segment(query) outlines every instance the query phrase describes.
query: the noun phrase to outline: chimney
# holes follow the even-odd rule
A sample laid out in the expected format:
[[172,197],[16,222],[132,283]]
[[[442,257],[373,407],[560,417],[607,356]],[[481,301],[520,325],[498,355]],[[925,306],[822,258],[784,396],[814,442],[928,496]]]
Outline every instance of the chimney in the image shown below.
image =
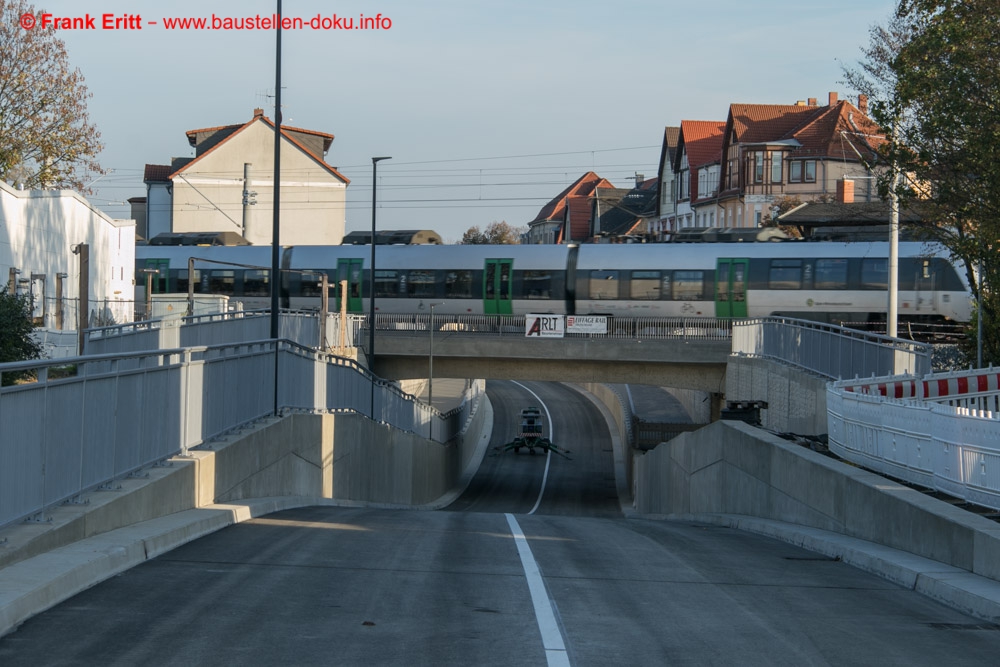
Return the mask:
[[806,101],[804,100],[797,100],[795,104],[795,106],[806,106]]
[[636,188],[640,188],[645,179],[643,174],[637,173],[636,172],[635,177]]
[[817,106],[817,98],[808,98],[808,106],[813,107]]
[[858,108],[861,112],[863,114],[867,115],[868,111],[868,96],[864,94],[859,94],[858,99]]
[[829,106],[833,106],[837,103],[838,99],[838,94],[835,92],[829,92],[829,96],[828,103]]
[[263,109],[261,108],[255,108],[253,112],[253,116],[254,118],[258,118],[263,116]]
[[838,203],[845,204],[854,203],[854,181],[844,178],[836,182],[837,190],[836,195]]

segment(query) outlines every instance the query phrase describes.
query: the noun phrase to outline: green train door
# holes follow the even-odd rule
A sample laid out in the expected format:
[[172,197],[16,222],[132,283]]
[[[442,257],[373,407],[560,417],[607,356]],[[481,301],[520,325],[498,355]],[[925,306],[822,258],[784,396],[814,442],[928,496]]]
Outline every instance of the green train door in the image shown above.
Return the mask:
[[347,280],[347,312],[360,314],[363,310],[363,260],[358,258],[338,259],[336,284],[333,291],[337,295],[335,308],[339,311],[341,307],[341,300],[343,296],[340,292],[340,282]]
[[749,259],[719,259],[717,263],[716,276],[716,293],[715,297],[716,317],[723,318],[747,318],[746,284]]
[[513,259],[487,259],[485,263],[483,296],[484,302],[484,313],[505,315],[512,314],[511,288]]
[[[167,293],[169,288],[169,259],[146,259],[144,269],[155,270],[155,273],[151,274],[151,281],[148,273],[143,272],[141,285],[145,288],[148,285],[152,294],[156,294]],[[149,299],[149,293],[145,297]]]

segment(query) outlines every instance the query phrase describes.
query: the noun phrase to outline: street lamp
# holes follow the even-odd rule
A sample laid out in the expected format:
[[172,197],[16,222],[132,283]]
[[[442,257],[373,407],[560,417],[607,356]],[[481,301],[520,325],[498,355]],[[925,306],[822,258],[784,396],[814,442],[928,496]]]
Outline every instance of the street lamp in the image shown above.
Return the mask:
[[432,409],[433,407],[433,362],[434,340],[434,332],[435,328],[434,323],[434,308],[439,305],[443,305],[443,303],[432,303],[429,305],[430,311],[430,337],[429,364],[428,403]]
[[372,217],[370,242],[371,246],[371,252],[369,290],[369,332],[368,365],[370,370],[374,373],[374,339],[375,317],[375,269],[376,225],[376,199],[377,165],[380,161],[392,159],[386,155],[381,157],[372,157],[373,173],[372,196]]
[[375,388],[374,365],[375,299],[375,271],[376,225],[376,200],[377,164],[381,161],[391,159],[390,155],[389,156],[372,157],[373,173],[372,196],[372,218],[370,242],[371,246],[371,252],[369,290],[369,331],[368,364],[369,370],[372,374],[370,404],[371,417],[374,421],[374,400]]

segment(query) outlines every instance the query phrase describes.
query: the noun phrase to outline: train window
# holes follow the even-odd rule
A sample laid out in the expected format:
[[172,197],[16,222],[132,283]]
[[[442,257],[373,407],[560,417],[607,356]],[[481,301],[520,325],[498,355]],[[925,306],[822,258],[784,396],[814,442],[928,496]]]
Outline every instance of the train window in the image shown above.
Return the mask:
[[407,288],[407,296],[414,298],[432,298],[435,294],[435,272],[432,270],[411,270],[408,275]]
[[321,296],[321,279],[319,275],[312,273],[300,274],[300,295],[304,297],[317,297]]
[[400,292],[398,285],[398,276],[396,271],[392,270],[375,270],[374,291],[376,297],[382,297],[395,298],[399,296]]
[[637,300],[658,300],[660,297],[660,271],[632,271],[630,285],[630,298]]
[[[188,291],[188,271],[186,267],[185,269],[179,269],[176,273],[176,292],[185,293]],[[194,288],[194,292],[200,292],[201,271],[198,269],[194,269],[194,279],[195,283]]]
[[246,270],[244,273],[244,294],[247,296],[266,296],[270,294],[269,277],[269,271],[263,270]]
[[868,258],[862,259],[861,278],[862,287],[866,289],[887,289],[888,267],[887,269],[888,260],[883,258]]
[[816,289],[833,290],[846,289],[847,285],[847,270],[848,264],[847,259],[817,259],[815,262],[815,280],[814,285]]
[[595,270],[590,272],[590,299],[598,300],[617,299],[619,296],[619,271]]
[[235,285],[235,272],[232,270],[211,270],[206,272],[208,275],[208,292],[214,294],[233,294]]
[[683,301],[697,301],[703,299],[704,291],[704,271],[675,271],[673,277],[673,299]]
[[802,285],[802,260],[776,260],[771,261],[769,280],[769,289],[800,289]]
[[445,298],[472,298],[472,271],[466,270],[447,271],[445,278]]
[[524,298],[529,299],[547,299],[551,298],[551,293],[552,275],[550,271],[544,270],[527,270],[523,272],[523,284]]

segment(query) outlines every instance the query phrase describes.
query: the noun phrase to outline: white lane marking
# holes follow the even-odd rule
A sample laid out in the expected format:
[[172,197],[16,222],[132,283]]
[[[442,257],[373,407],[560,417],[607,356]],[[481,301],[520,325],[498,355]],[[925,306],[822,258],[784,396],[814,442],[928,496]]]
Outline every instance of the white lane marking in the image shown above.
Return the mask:
[[553,603],[548,594],[539,569],[524,534],[515,518],[512,514],[505,514],[523,566],[538,625],[542,638],[547,660],[548,667],[570,667],[570,663],[563,635],[553,611]]
[[[549,430],[549,441],[554,440],[554,431],[549,410],[543,400],[533,391],[517,381],[512,382],[531,394],[541,405],[545,412]],[[551,460],[551,450],[547,451],[546,463],[543,475],[543,479],[538,497],[533,507],[528,513],[528,515],[533,515],[539,507],[542,499],[547,481]]]

